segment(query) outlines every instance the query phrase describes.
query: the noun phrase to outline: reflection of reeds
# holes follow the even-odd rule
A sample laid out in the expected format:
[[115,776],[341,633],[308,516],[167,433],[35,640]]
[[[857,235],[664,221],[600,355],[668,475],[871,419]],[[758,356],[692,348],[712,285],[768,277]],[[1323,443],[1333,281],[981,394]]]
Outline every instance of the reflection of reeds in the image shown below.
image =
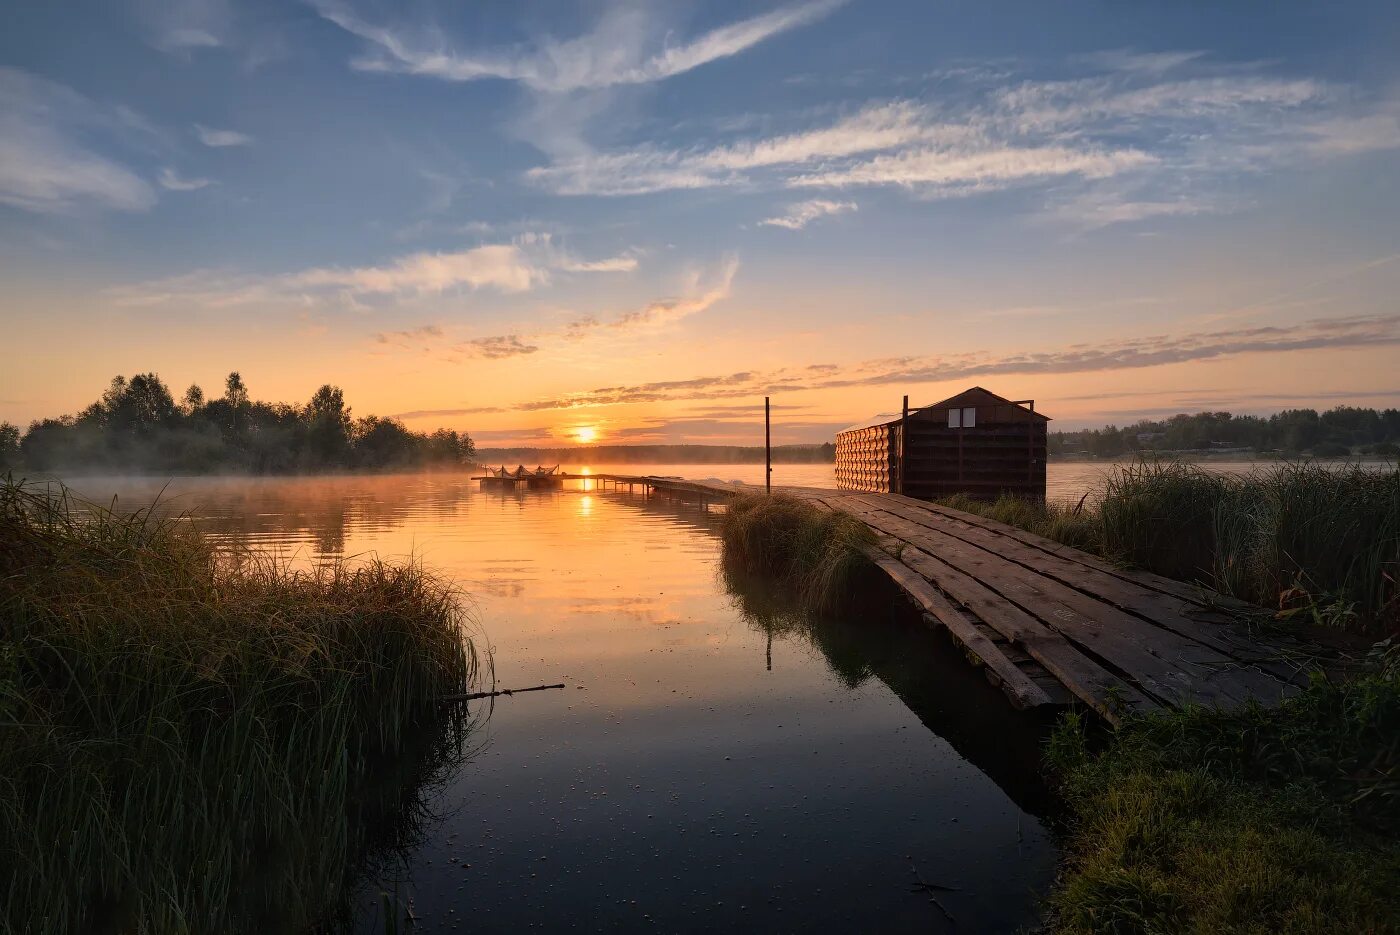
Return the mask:
[[1095,498],[1079,511],[1057,504],[1038,504],[1007,498],[985,505],[961,497],[944,502],[1159,574],[1204,584],[1216,590],[1268,606],[1304,609],[1343,625],[1393,629],[1400,623],[1400,470],[1378,471],[1355,466],[1338,469],[1312,464],[1281,464],[1241,477],[1218,475],[1183,462],[1161,461],[1118,467]]
[[412,796],[393,775],[388,802],[379,783],[410,760],[418,771],[460,742],[463,720],[445,721],[439,696],[470,689],[482,667],[467,636],[457,594],[415,564],[326,565],[300,572],[252,555],[215,551],[185,521],[139,513],[122,515],[70,500],[67,494],[6,483],[0,487],[0,863],[10,869],[0,888],[0,927],[16,932],[301,931],[338,913],[356,860],[385,839],[385,817],[413,811]]
[[862,549],[874,544],[874,535],[864,523],[846,514],[820,511],[798,499],[783,495],[751,495],[734,498],[726,511],[721,529],[726,563],[745,572],[765,575],[793,587],[806,611],[830,610],[848,595],[856,575],[870,564]]

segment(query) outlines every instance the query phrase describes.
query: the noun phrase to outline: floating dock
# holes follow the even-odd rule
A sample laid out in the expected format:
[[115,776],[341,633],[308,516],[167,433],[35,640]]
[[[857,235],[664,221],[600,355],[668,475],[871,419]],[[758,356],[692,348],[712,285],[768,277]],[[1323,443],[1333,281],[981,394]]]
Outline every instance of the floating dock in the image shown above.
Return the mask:
[[[925,621],[947,633],[1018,708],[1085,703],[1114,723],[1123,716],[1194,704],[1236,710],[1252,701],[1274,704],[1307,685],[1306,647],[1281,636],[1261,634],[1256,626],[1269,612],[1239,600],[1153,574],[1120,568],[1096,556],[989,519],[896,494],[870,494],[831,489],[786,487],[775,490],[807,501],[818,509],[846,512],[864,522],[878,537],[868,556],[923,613]],[[764,492],[762,487],[665,477],[594,474],[563,477],[702,502],[721,502],[739,494]]]

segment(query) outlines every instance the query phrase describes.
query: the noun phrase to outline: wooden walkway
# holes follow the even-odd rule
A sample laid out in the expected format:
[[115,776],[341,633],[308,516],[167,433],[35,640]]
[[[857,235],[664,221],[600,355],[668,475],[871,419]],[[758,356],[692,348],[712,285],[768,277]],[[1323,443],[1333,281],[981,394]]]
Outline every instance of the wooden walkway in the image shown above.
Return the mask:
[[[916,605],[930,624],[944,629],[1018,708],[1084,702],[1115,723],[1124,713],[1141,713],[1193,703],[1234,710],[1252,699],[1268,705],[1297,692],[1307,681],[1301,661],[1306,654],[1300,644],[1249,630],[1264,612],[1243,602],[1153,574],[1119,568],[1102,559],[1005,524],[900,495],[789,487],[775,488],[823,509],[846,512],[873,529],[879,545],[868,556]],[[590,476],[596,481],[696,500],[720,500],[763,488],[717,482],[607,474]]]

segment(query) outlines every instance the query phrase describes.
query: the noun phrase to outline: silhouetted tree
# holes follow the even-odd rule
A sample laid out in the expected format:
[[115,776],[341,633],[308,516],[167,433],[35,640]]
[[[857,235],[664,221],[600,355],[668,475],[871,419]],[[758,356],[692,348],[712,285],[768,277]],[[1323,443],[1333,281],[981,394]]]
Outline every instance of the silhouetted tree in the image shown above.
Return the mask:
[[6,421],[0,423],[0,468],[10,468],[18,465],[20,454],[20,431],[18,427]]
[[223,398],[208,401],[197,384],[190,387],[177,407],[167,386],[153,373],[114,378],[100,398],[76,415],[35,421],[22,436],[14,426],[0,441],[10,446],[0,453],[0,463],[18,464],[40,470],[85,469],[147,470],[187,472],[242,471],[265,473],[311,470],[416,468],[426,466],[461,467],[476,451],[469,436],[445,429],[429,434],[412,432],[396,420],[368,416],[354,423],[340,388],[323,385],[305,406],[252,401],[238,372],[228,375]]

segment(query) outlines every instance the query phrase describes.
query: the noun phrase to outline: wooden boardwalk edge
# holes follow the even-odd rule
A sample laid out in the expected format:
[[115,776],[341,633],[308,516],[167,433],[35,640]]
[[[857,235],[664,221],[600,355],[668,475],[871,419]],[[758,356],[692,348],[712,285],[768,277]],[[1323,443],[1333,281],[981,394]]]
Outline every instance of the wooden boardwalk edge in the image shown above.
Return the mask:
[[[818,509],[849,513],[875,532],[882,546],[865,548],[866,556],[909,598],[929,624],[942,628],[1018,709],[1063,704],[1078,698],[1115,724],[1125,715],[1195,704],[1232,710],[1253,701],[1272,704],[1299,690],[1300,672],[1277,661],[1286,646],[1249,634],[1237,615],[1265,611],[1196,586],[1116,566],[1104,559],[993,520],[903,496],[821,488],[777,487],[773,491],[805,500]],[[764,492],[762,487],[668,477],[590,474],[595,481],[693,499],[725,500],[738,495]]]

